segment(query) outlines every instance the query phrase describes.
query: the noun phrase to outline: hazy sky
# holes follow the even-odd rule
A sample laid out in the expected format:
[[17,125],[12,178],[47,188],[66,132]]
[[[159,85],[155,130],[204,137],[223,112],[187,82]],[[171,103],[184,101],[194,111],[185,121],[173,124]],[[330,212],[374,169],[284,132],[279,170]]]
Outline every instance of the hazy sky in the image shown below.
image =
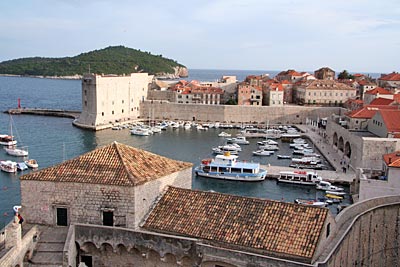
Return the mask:
[[284,70],[291,68],[301,71],[305,70],[312,71],[321,67],[328,66],[338,72],[344,69],[360,72],[383,72],[400,71],[400,0],[337,0],[333,1],[315,0],[278,0],[274,1],[266,0],[158,0],[154,1],[102,0],[1,0],[0,5],[0,61],[30,56],[55,57],[71,56],[112,45],[122,45],[174,59],[190,68],[213,69]]

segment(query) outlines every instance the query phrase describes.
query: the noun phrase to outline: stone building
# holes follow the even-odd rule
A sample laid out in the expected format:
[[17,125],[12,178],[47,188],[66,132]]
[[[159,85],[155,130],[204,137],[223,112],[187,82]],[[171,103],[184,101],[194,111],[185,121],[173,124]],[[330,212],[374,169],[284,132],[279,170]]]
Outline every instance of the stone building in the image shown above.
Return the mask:
[[335,105],[335,106],[344,104],[348,99],[356,96],[356,89],[344,84],[331,80],[313,80],[302,83],[295,87],[294,102],[300,104],[304,104],[311,105],[309,104],[326,105]]
[[380,87],[377,87],[375,88],[365,92],[363,98],[365,104],[370,104],[374,99],[381,98],[392,99],[393,101],[394,96],[391,92],[385,89]]
[[263,102],[263,97],[262,88],[258,86],[253,86],[245,82],[238,84],[238,105],[244,105],[261,106]]
[[284,102],[284,89],[281,83],[273,83],[263,89],[263,105],[272,106],[283,106]]
[[335,71],[327,67],[324,67],[319,69],[314,72],[314,76],[318,79],[323,80],[334,80],[335,78]]
[[136,228],[147,210],[166,185],[174,185],[185,188],[191,188],[191,174],[192,164],[173,160],[115,142],[107,146],[95,150],[73,159],[67,161],[59,165],[28,174],[21,177],[21,202],[25,211],[25,219],[31,223],[38,224],[67,226],[71,224],[78,223],[124,227],[132,229]]
[[124,121],[137,119],[140,115],[139,104],[146,99],[149,85],[152,81],[153,76],[150,76],[146,73],[133,73],[126,76],[109,75],[87,74],[82,79],[82,112],[78,119],[73,122],[75,126],[97,130],[111,127],[112,124]]
[[174,102],[181,104],[200,104],[217,105],[221,104],[222,97],[224,93],[223,89],[217,87],[213,87],[207,84],[203,85],[195,80],[188,82],[183,80],[176,83],[172,88],[173,93],[174,91],[175,98]]
[[400,138],[400,110],[396,106],[395,109],[382,109],[378,110],[368,123],[368,130],[377,136],[385,138]]
[[393,93],[395,94],[399,92],[400,90],[400,73],[396,72],[392,72],[392,73],[386,75],[382,74],[380,78],[378,78],[378,85],[381,87],[389,89]]

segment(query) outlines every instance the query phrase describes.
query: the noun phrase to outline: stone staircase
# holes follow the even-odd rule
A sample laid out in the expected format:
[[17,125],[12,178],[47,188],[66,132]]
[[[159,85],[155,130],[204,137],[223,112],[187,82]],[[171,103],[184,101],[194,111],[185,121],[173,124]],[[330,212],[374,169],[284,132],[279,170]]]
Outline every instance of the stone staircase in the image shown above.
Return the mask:
[[31,259],[24,263],[24,266],[35,267],[45,266],[48,267],[57,267],[62,266],[63,255],[63,251],[64,245],[68,231],[68,227],[48,227],[40,226],[41,233],[36,247]]

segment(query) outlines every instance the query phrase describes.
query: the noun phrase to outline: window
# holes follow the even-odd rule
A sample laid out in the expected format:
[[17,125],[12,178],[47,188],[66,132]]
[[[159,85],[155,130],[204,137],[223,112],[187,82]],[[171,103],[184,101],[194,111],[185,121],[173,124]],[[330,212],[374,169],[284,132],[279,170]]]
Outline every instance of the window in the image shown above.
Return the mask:
[[114,101],[112,101],[112,105],[114,105]]
[[330,234],[330,223],[327,224],[326,233],[326,238],[328,238]]
[[84,103],[86,107],[87,105],[87,101],[85,99]]
[[114,218],[113,211],[103,211],[103,225],[108,226],[113,226],[114,222],[113,221]]
[[133,111],[133,108],[131,108],[131,111]]
[[101,116],[104,116],[104,112],[100,113],[103,115]]
[[84,90],[84,94],[86,97],[87,93],[87,90]]
[[124,100],[122,100],[122,104],[124,104]]
[[122,109],[122,113],[124,113],[124,109]]
[[112,111],[112,115],[114,115],[114,111]]

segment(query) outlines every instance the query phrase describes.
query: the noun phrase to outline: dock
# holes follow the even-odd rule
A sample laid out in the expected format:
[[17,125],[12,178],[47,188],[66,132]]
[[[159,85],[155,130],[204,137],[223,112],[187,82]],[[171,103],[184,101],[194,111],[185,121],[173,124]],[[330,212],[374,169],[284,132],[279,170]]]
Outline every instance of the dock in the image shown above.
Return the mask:
[[68,110],[56,109],[52,109],[32,108],[18,108],[14,109],[10,109],[4,112],[6,113],[16,115],[26,114],[31,115],[54,116],[57,117],[63,117],[75,119],[81,114],[81,111]]

